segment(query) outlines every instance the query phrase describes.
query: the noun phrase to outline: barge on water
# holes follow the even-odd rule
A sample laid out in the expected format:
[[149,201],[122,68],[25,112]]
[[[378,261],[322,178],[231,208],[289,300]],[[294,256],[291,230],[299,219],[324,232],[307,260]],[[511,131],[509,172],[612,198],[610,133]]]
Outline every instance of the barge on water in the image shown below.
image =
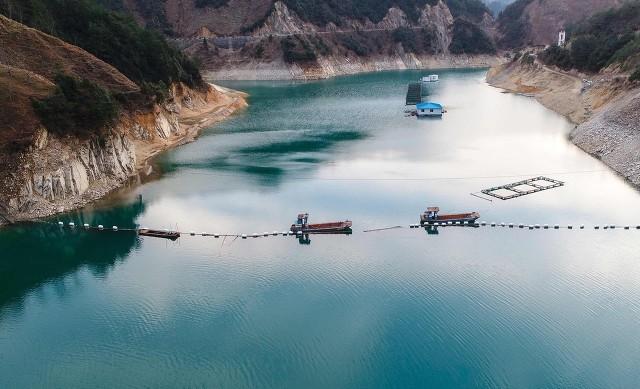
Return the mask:
[[313,224],[308,224],[309,213],[302,213],[298,215],[296,223],[292,224],[290,230],[295,233],[310,234],[350,234],[352,231],[352,222],[348,220],[337,222],[332,222]]
[[443,224],[441,223],[464,224],[474,224],[475,222],[480,216],[479,212],[475,212],[456,214],[439,214],[440,209],[437,207],[430,207],[420,215],[420,219],[421,225],[431,225],[436,223]]
[[138,230],[138,235],[143,236],[158,238],[166,239],[174,241],[180,238],[180,233],[176,231],[160,230],[155,230],[146,228],[142,228]]

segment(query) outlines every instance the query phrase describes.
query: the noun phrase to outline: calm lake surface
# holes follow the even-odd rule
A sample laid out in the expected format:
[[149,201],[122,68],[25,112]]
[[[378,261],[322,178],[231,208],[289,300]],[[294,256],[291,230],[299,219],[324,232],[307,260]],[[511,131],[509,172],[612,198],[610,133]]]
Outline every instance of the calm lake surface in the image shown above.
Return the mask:
[[[426,206],[438,205],[444,212],[479,211],[485,221],[537,224],[640,224],[640,195],[598,161],[585,154],[566,140],[571,124],[529,98],[505,94],[485,84],[483,71],[443,71],[432,100],[444,103],[449,111],[442,120],[418,120],[404,115],[406,84],[421,74],[408,71],[361,75],[308,83],[260,82],[227,84],[251,94],[249,109],[204,133],[198,141],[166,153],[156,161],[159,178],[91,208],[52,219],[97,225],[140,226],[226,233],[250,233],[288,229],[299,211],[309,211],[312,221],[354,220],[354,233],[349,236],[312,236],[308,245],[291,236],[238,240],[183,236],[176,244],[126,233],[70,231],[47,225],[27,225],[0,230],[0,388],[59,387],[289,387],[294,388],[461,387],[636,387],[640,375],[640,230],[575,230],[442,227],[438,234],[407,228],[371,233],[362,230],[415,223]],[[486,201],[469,195],[486,188],[540,175],[565,181],[567,186],[507,201]]]

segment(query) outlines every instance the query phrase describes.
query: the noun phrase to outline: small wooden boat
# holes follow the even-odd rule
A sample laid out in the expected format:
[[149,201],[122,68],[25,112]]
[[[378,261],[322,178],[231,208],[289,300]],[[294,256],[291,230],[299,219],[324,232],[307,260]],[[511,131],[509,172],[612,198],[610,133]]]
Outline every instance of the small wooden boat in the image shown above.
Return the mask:
[[156,230],[144,228],[138,230],[138,235],[159,238],[168,239],[174,241],[180,238],[180,233],[176,231]]
[[295,233],[301,232],[304,234],[328,234],[351,233],[352,222],[348,220],[339,222],[333,222],[313,224],[308,224],[308,212],[303,214],[299,214],[296,223],[292,224],[290,230]]
[[428,225],[438,223],[448,223],[450,222],[454,224],[473,224],[480,216],[478,212],[474,212],[457,214],[439,214],[440,209],[437,207],[430,207],[420,215],[420,221],[422,225]]

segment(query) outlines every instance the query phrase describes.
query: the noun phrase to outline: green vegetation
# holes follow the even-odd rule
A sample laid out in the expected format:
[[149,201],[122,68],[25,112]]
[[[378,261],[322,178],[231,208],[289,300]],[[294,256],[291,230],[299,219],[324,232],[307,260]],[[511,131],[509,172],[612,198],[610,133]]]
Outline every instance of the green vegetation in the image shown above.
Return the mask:
[[[420,17],[419,9],[427,5],[436,5],[439,0],[283,0],[287,7],[293,10],[305,20],[317,25],[325,25],[331,22],[339,25],[342,18],[362,20],[368,19],[375,23],[380,22],[388,12],[389,8],[396,7],[402,10],[413,23],[417,22]],[[474,20],[479,21],[485,12],[490,12],[483,3],[478,0],[444,0],[451,10],[454,17],[463,17]]]
[[630,2],[620,8],[607,11],[597,14],[572,29],[571,38],[569,48],[561,48],[553,45],[545,50],[540,57],[543,62],[549,65],[554,65],[566,70],[574,68],[582,71],[597,72],[609,65],[617,63],[626,68],[630,68],[640,60],[640,36],[637,32],[640,28],[640,2]]
[[87,80],[80,80],[59,74],[56,78],[56,91],[46,99],[32,101],[33,108],[43,124],[48,130],[60,135],[70,135],[81,136],[95,133],[107,125],[112,124],[118,113],[118,103],[108,91]]
[[491,14],[491,11],[487,8],[485,4],[478,0],[443,0],[449,8],[452,14],[456,18],[463,18],[474,21],[478,22],[482,20],[485,13]]
[[527,30],[529,27],[528,20],[524,14],[525,8],[534,0],[518,0],[505,8],[499,15],[497,20],[498,24],[498,28],[502,35],[500,41],[498,42],[501,47],[510,48],[516,48],[525,46],[528,43],[524,41],[527,34]]
[[[165,4],[166,0],[128,0],[135,7],[136,13],[140,15],[145,22],[145,27],[161,32],[170,36],[174,34],[171,26],[167,20],[165,10]],[[125,13],[128,12],[123,2],[127,0],[95,0],[94,1],[108,10]]]
[[436,52],[436,48],[434,46],[435,32],[429,28],[424,28],[417,30],[405,27],[401,27],[393,30],[392,37],[396,43],[401,43],[405,51],[412,52],[417,54],[428,53],[432,54]]
[[452,40],[449,46],[449,51],[454,54],[491,54],[496,52],[496,49],[490,37],[480,28],[474,24],[463,19],[457,19],[454,23]]
[[287,37],[281,40],[281,45],[284,58],[287,63],[295,63],[315,61],[317,58],[313,47],[303,37],[297,36],[290,37]]
[[0,12],[30,26],[53,35],[84,49],[106,62],[112,65],[136,83],[162,83],[169,85],[174,82],[183,82],[192,87],[199,87],[204,85],[197,65],[179,51],[169,46],[163,36],[158,33],[141,28],[129,17],[119,13],[107,10],[92,0],[6,0],[0,3]]
[[640,81],[640,66],[638,67],[637,67],[635,71],[630,75],[629,80],[630,81],[634,82],[636,81]]
[[218,8],[224,6],[228,4],[229,0],[195,0],[195,6],[199,8],[210,7],[214,8]]

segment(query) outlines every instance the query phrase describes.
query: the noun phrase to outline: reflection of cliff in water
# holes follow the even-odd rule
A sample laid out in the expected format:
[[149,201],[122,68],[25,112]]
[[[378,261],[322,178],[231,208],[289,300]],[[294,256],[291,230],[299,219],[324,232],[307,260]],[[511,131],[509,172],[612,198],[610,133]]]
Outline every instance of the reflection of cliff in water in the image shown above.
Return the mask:
[[[118,259],[125,258],[139,242],[136,232],[88,231],[77,227],[73,230],[43,223],[26,223],[0,230],[0,252],[2,253],[0,261],[0,312],[9,305],[21,302],[27,293],[45,283],[59,278],[76,271],[83,266],[87,266],[90,271],[97,276],[104,276]],[[66,222],[73,221],[80,226],[85,222],[92,225],[103,224],[107,226],[116,225],[126,227],[133,226],[135,220],[144,210],[144,205],[141,201],[135,203],[93,212],[81,211],[59,217]]]

